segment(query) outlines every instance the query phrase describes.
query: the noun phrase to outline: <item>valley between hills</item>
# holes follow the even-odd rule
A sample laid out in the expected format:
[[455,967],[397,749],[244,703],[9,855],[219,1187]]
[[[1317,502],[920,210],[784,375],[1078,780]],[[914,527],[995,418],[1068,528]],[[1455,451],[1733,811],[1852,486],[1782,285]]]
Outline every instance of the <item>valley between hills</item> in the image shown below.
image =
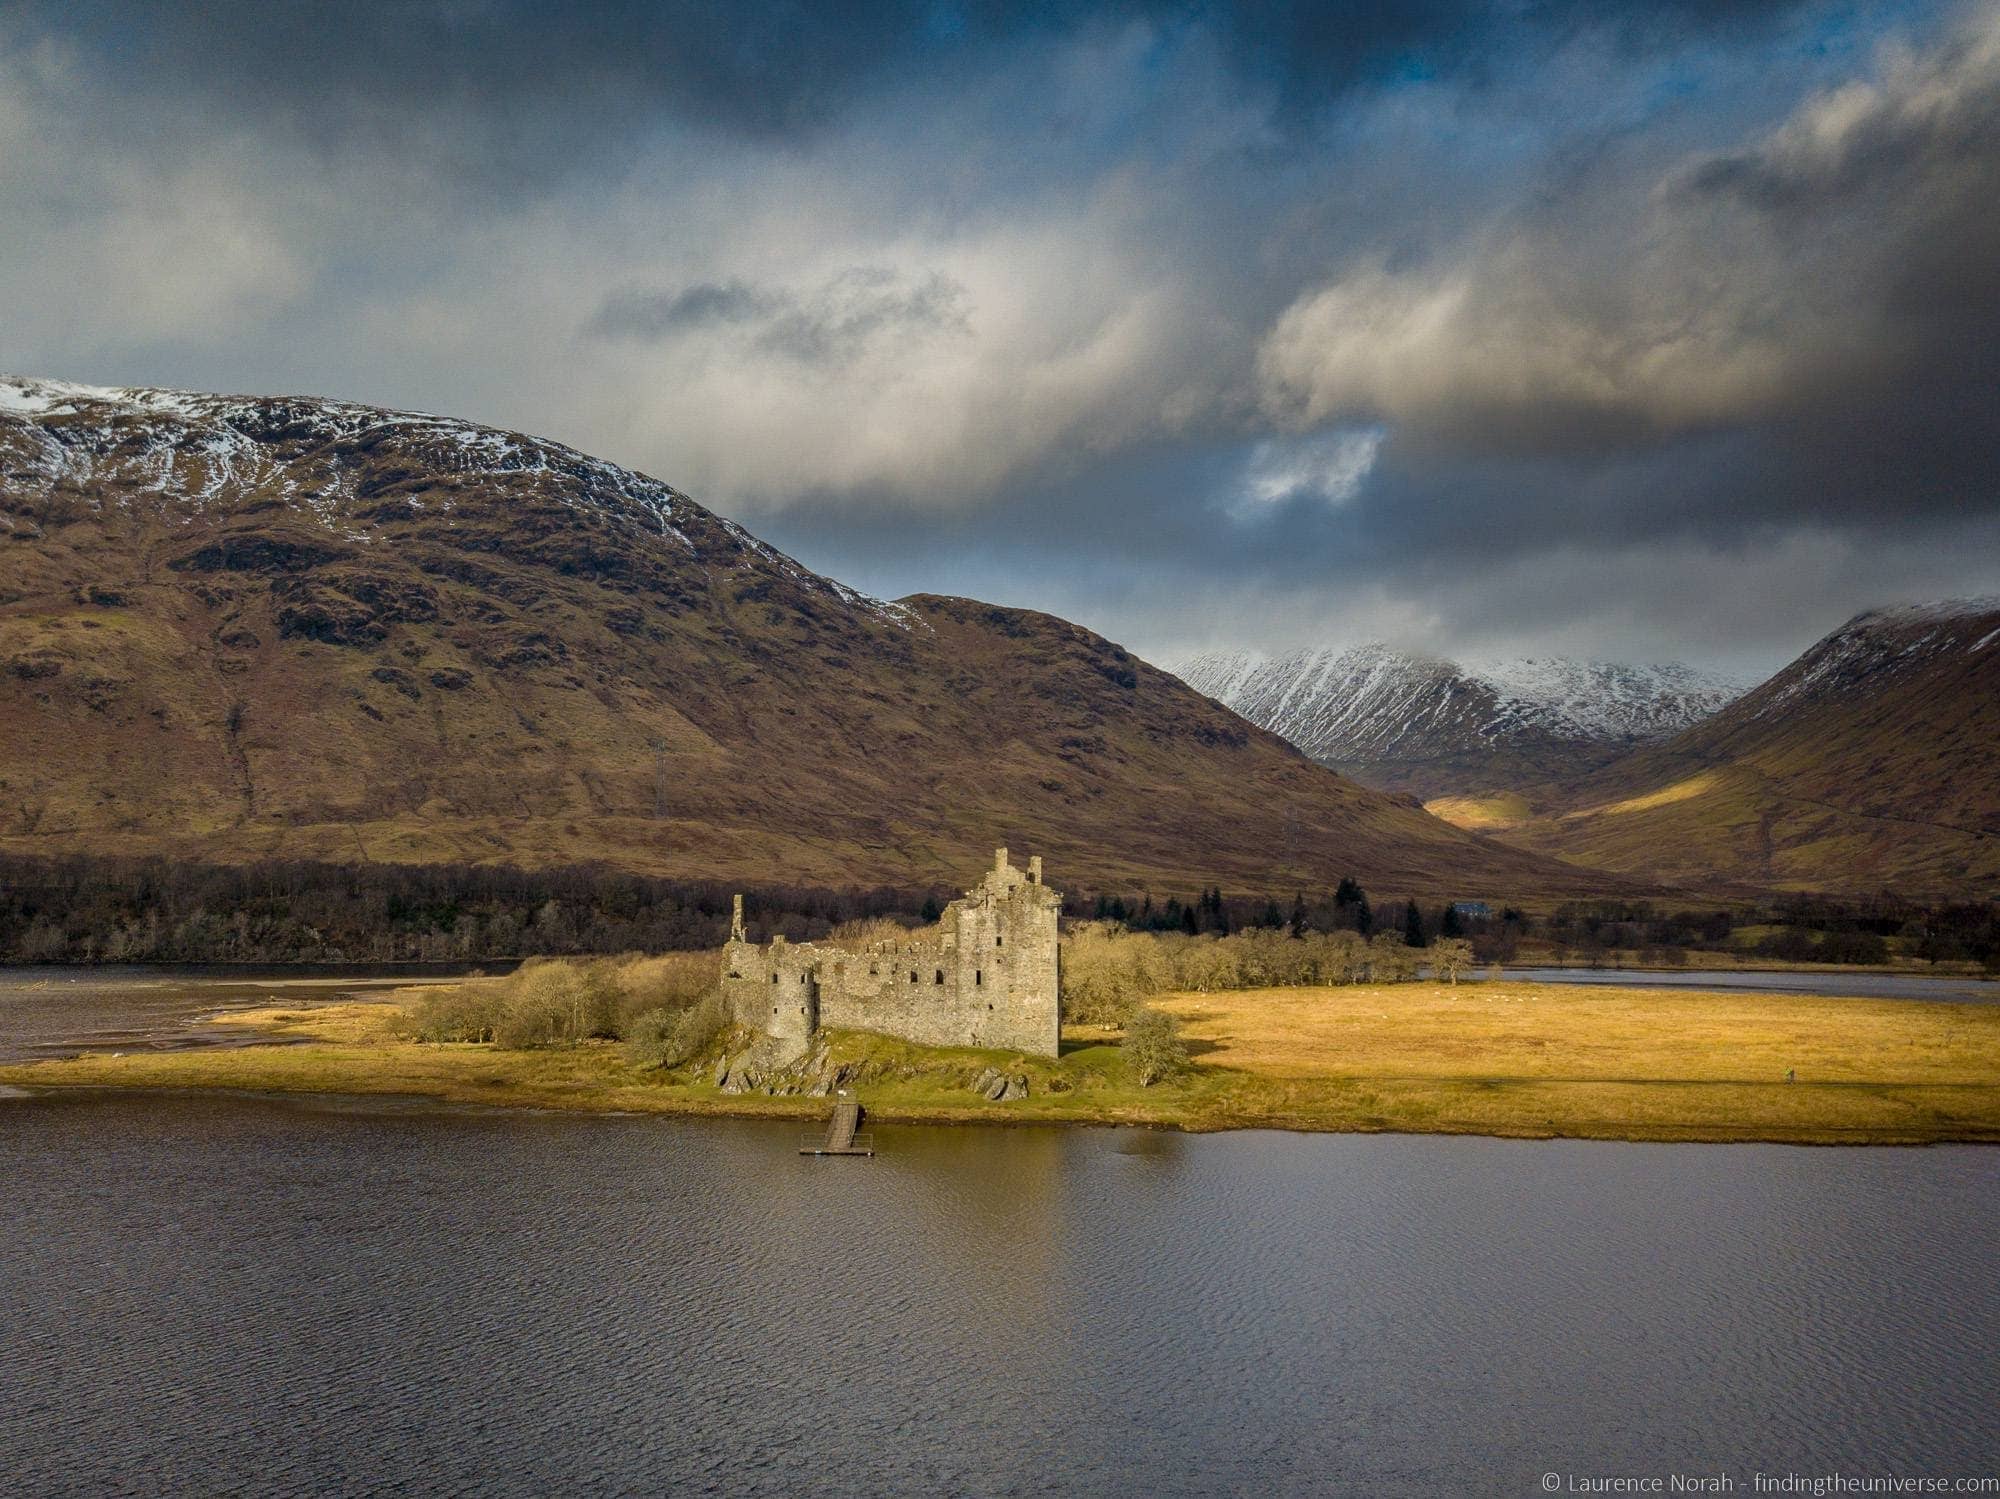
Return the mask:
[[1338,656],[1312,652],[1255,665],[1203,657],[1181,668],[1192,682],[1366,785],[1416,792],[1439,818],[1569,863],[1695,893],[1775,891],[1980,901],[2000,896],[2000,600],[1975,598],[1870,611],[1853,618],[1766,681],[1751,688],[1669,667],[1623,667],[1599,663],[1520,663],[1488,675],[1375,647]]

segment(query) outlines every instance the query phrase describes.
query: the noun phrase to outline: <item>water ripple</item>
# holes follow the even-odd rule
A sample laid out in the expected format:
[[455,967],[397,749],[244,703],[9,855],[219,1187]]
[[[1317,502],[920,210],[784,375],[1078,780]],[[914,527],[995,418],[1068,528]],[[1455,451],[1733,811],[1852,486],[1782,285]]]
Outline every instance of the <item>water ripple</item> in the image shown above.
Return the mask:
[[1848,1151],[1247,1134],[1200,1138],[1106,1130],[880,1128],[874,1161],[799,1159],[792,1124],[570,1118],[265,1100],[82,1097],[8,1101],[0,1121],[9,1231],[0,1245],[0,1491],[24,1494],[1117,1494],[1528,1493],[1542,1471],[2000,1471],[2000,1295],[1993,1276],[2000,1151]]

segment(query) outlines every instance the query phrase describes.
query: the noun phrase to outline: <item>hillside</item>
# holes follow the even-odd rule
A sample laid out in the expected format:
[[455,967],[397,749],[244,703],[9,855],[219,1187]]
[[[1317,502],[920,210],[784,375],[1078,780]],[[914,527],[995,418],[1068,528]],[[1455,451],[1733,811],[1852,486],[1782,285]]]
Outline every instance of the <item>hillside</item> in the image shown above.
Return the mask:
[[0,380],[0,849],[17,853],[121,852],[242,860],[281,855],[346,861],[603,862],[643,873],[825,883],[961,883],[1002,842],[1043,853],[1060,883],[1285,889],[1353,874],[1378,891],[1427,894],[1584,894],[1603,880],[1446,826],[1411,804],[1354,786],[1091,632],[1038,613],[925,595],[887,605],[816,575],[660,482],[548,442],[450,420],[336,402],[94,388]]
[[1179,664],[1177,673],[1193,687],[1294,744],[1313,758],[1375,788],[1413,793],[1422,799],[1461,798],[1576,778],[1612,760],[1637,743],[1670,735],[1712,714],[1740,692],[1739,684],[1677,664],[1640,666],[1543,658],[1508,660],[1475,667],[1371,644],[1344,651],[1306,650],[1272,658],[1236,653],[1201,655]]
[[2000,598],[1927,605],[1862,614],[1812,647],[1792,665],[1718,714],[1665,742],[1640,748],[1566,790],[1558,815],[1536,819],[1503,835],[1524,846],[1610,869],[1680,882],[1735,881],[1790,888],[1860,893],[1882,890],[1984,899],[2000,898]]

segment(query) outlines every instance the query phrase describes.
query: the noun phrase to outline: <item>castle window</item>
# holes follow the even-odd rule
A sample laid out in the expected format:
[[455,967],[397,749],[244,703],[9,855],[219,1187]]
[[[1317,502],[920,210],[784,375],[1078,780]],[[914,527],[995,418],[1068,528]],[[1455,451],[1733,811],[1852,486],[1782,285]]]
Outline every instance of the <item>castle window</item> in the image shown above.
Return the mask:
[[935,983],[940,986],[946,981],[943,969],[937,969],[935,976]]
[[779,982],[779,975],[774,972],[770,981],[776,986]]
[[809,979],[809,975],[801,973],[800,980],[801,984],[807,983]]
[[1004,945],[1004,934],[996,934],[995,943],[996,948]]
[[911,984],[915,984],[919,981],[919,976],[916,970],[911,970],[909,974],[909,980]]
[[983,982],[983,976],[982,971],[975,969],[975,985],[980,986]]

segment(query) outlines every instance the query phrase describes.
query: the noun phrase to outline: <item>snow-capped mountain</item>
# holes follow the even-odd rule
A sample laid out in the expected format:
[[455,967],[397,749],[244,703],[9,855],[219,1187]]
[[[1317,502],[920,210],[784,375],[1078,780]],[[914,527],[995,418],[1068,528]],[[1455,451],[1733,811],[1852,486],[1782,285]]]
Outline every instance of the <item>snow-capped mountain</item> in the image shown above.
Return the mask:
[[1503,836],[1576,862],[1694,884],[1728,880],[1749,884],[1990,899],[2000,894],[2000,597],[1879,609],[1854,617],[1738,701],[1671,738],[1641,745],[1550,798],[1542,819],[1522,822]]
[[[366,458],[381,450],[422,468],[436,482],[465,476],[504,475],[511,481],[545,479],[552,499],[603,524],[641,527],[694,556],[704,551],[683,525],[708,533],[706,561],[775,567],[797,582],[906,626],[908,613],[816,574],[658,480],[554,442],[426,413],[393,411],[332,399],[225,396],[143,387],[104,387],[0,375],[0,416],[28,417],[11,427],[26,451],[12,451],[6,477],[11,499],[53,495],[67,488],[88,489],[114,471],[118,478],[106,497],[121,510],[144,504],[182,524],[255,495],[262,504],[283,503],[347,542],[369,545],[381,539],[380,517],[369,513],[382,480]],[[407,508],[449,516],[456,501],[448,492],[433,500],[411,495]],[[301,462],[315,451],[341,461]],[[0,534],[14,523],[0,510]]]
[[1883,686],[1889,679],[1916,674],[1933,658],[1976,655],[2000,644],[2000,595],[1940,601],[1873,610],[1858,615],[1811,647],[1802,657],[1744,700],[1741,713],[1731,717],[1747,722],[1778,717],[1818,699],[1850,692],[1865,682]]
[[1303,650],[1270,658],[1238,652],[1201,655],[1179,663],[1177,672],[1187,683],[1322,760],[1372,784],[1432,797],[1519,786],[1526,781],[1565,777],[1595,767],[1635,743],[1669,736],[1714,713],[1742,692],[1745,684],[1680,664],[1637,665],[1552,658],[1522,658],[1472,665],[1371,644],[1345,650]]
[[[1597,877],[1467,837],[1402,803],[1342,781],[1103,638],[1047,615],[925,594],[886,604],[817,574],[663,482],[545,439],[447,418],[317,398],[226,396],[0,377],[0,852],[554,865],[598,861],[626,870],[740,882],[956,884],[1001,842],[1041,852],[1071,888],[1319,886],[1347,874],[1399,891],[1588,889]],[[1270,856],[1293,828],[1320,829],[1279,877]]]

